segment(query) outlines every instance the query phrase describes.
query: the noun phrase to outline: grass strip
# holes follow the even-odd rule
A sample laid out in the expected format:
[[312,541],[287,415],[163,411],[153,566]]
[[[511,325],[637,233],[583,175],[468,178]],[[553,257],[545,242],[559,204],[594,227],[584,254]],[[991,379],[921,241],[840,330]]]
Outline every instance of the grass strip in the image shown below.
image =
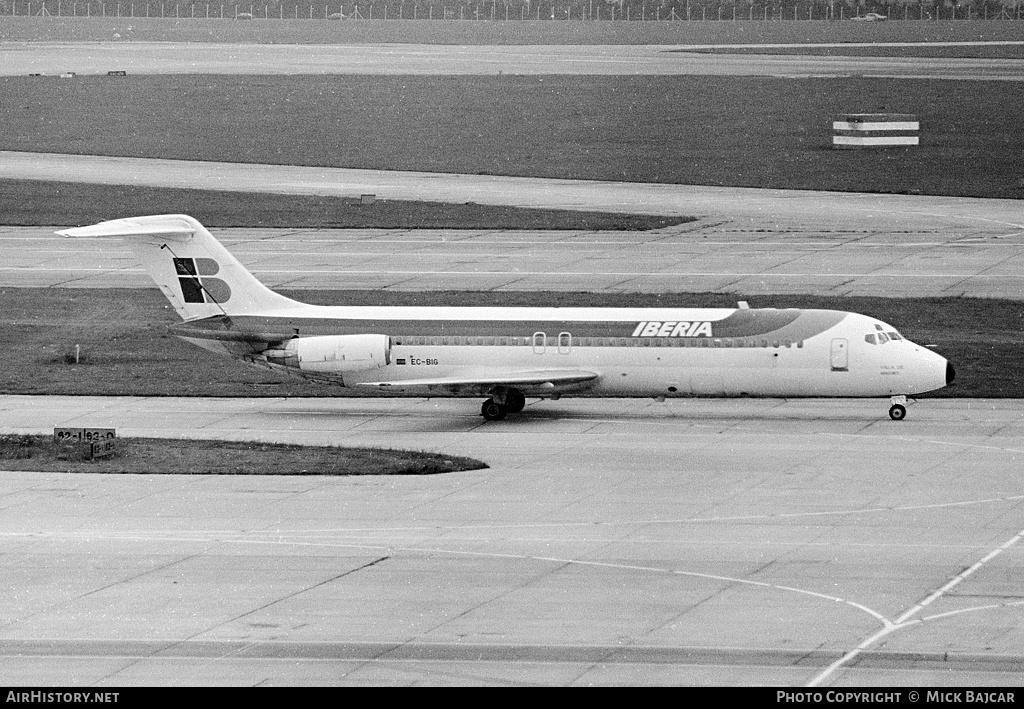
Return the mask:
[[470,458],[433,453],[383,449],[312,446],[250,442],[145,438],[123,438],[116,441],[117,451],[112,457],[89,460],[86,445],[56,447],[49,435],[16,435],[0,435],[0,459],[4,470],[77,473],[227,475],[349,476],[400,475],[429,475],[488,468],[486,464]]
[[[728,76],[290,76],[154,75],[118,77],[0,77],[0,150],[251,163],[682,184],[1015,198],[1024,197],[1024,176],[1018,156],[1024,153],[1024,131],[1019,130],[1024,83],[865,77],[808,78]],[[921,122],[920,146],[879,150],[832,150],[832,122],[840,113],[915,113]]]
[[695,221],[693,217],[672,217],[566,210],[521,208],[470,203],[456,204],[415,201],[378,200],[365,204],[357,198],[198,190],[194,189],[0,179],[0,220],[8,226],[61,226],[86,225],[112,219],[148,214],[190,214],[208,227],[437,229],[539,229],[548,230],[643,231]]

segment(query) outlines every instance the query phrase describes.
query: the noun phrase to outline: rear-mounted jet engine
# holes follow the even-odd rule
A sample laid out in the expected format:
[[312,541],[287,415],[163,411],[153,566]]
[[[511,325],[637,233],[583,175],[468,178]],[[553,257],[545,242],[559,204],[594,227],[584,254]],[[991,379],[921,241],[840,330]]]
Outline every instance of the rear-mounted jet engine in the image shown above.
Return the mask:
[[302,337],[293,339],[267,350],[263,354],[268,362],[305,371],[323,373],[343,373],[377,369],[390,364],[390,339],[387,335],[365,334],[358,335]]

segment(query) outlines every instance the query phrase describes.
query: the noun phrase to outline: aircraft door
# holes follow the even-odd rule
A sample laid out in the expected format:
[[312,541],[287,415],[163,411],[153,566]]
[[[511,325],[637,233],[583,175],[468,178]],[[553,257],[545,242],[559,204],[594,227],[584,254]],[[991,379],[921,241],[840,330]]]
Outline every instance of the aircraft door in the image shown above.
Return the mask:
[[844,338],[834,338],[831,344],[830,365],[832,371],[848,371],[848,340]]

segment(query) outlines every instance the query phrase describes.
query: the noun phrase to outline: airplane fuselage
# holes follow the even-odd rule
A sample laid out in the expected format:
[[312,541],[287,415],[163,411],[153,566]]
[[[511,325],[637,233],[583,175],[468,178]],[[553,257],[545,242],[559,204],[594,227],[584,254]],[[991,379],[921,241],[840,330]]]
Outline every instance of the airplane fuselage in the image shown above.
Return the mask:
[[[219,318],[191,321],[173,329],[191,341],[260,363],[276,364],[260,347],[231,341],[244,332],[260,342],[308,337],[343,337],[378,334],[387,338],[387,362],[382,366],[354,371],[332,372],[330,366],[308,369],[276,363],[301,375],[350,387],[371,386],[383,393],[400,393],[416,389],[412,382],[440,382],[418,387],[435,396],[479,396],[479,388],[456,386],[454,380],[481,378],[488,372],[529,370],[588,371],[597,375],[591,382],[550,388],[550,396],[643,397],[726,396],[822,397],[827,396],[868,397],[910,395],[945,386],[949,377],[946,359],[901,337],[894,328],[867,316],[839,311],[784,309],[423,308],[306,306],[277,314],[232,317],[232,331],[224,330]],[[543,397],[544,388],[520,387]]]

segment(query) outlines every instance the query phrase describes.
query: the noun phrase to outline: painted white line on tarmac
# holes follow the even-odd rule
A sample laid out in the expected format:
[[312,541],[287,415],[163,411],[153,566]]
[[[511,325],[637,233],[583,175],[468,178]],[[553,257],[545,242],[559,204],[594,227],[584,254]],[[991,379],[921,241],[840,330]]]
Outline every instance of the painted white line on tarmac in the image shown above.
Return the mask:
[[[893,622],[885,621],[885,628],[868,638],[816,676],[806,685],[810,687],[818,686],[836,672],[866,650],[898,630],[923,622],[923,619],[911,620],[915,615],[932,603],[941,598],[948,592],[974,574],[1003,552],[1015,545],[1024,537],[1024,530],[1022,530],[967,569],[953,577],[943,586],[932,593],[900,616]],[[976,610],[985,610],[1011,604],[991,604],[976,608]],[[957,613],[946,613],[929,617],[935,619],[951,617]]]

